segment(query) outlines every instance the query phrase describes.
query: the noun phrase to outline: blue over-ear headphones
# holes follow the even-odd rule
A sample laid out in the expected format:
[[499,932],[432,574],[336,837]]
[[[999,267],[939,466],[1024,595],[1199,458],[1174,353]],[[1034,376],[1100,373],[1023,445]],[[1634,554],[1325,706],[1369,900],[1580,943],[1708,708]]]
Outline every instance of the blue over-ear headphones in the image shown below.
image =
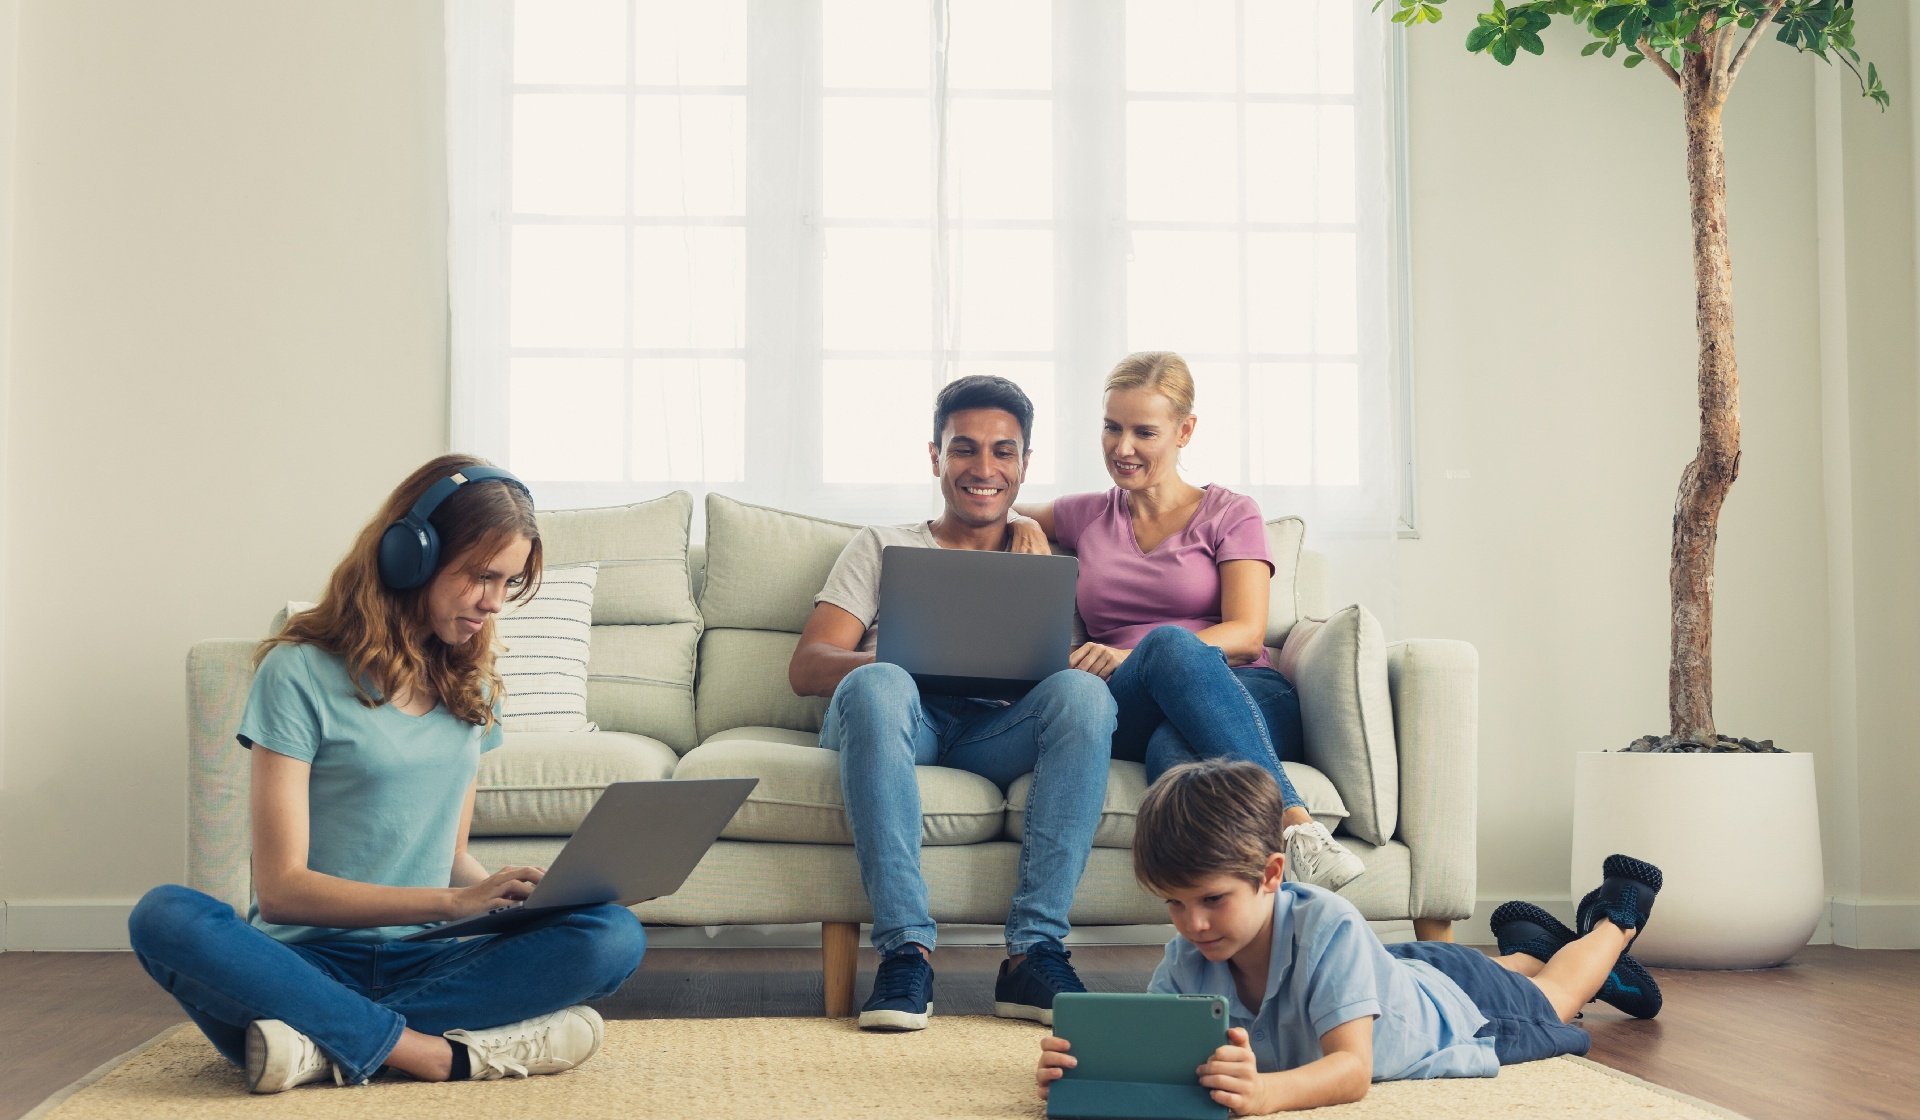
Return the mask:
[[439,505],[463,485],[485,481],[498,481],[517,488],[532,498],[528,487],[508,471],[496,467],[476,466],[459,470],[429,487],[408,513],[385,529],[379,544],[378,567],[381,580],[389,589],[400,590],[417,588],[428,582],[438,568],[440,560],[440,537],[430,518]]

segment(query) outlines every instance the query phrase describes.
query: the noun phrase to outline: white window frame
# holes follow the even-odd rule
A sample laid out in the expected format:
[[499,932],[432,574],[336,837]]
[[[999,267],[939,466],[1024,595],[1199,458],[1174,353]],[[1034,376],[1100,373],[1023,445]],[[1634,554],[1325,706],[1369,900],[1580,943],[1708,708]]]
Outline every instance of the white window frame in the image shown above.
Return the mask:
[[[807,45],[806,50],[757,52],[747,85],[706,91],[745,93],[748,160],[745,218],[625,219],[625,224],[745,225],[747,235],[746,344],[736,350],[608,350],[614,357],[727,357],[747,363],[744,482],[546,482],[539,487],[542,505],[558,508],[619,504],[676,489],[727,494],[858,522],[911,517],[928,508],[931,486],[823,483],[821,393],[765,371],[782,367],[819,372],[821,360],[854,355],[822,348],[820,261],[825,228],[889,224],[821,217],[821,16],[818,0],[748,0],[751,32]],[[1125,115],[1129,99],[1235,102],[1326,102],[1324,95],[1150,94],[1126,92],[1124,4],[1066,0],[1053,5],[1053,84],[1035,96],[1053,101],[1055,219],[968,222],[968,228],[1049,228],[1055,236],[1055,339],[1051,355],[945,350],[937,336],[931,344],[937,367],[997,358],[1054,360],[1056,401],[1094,401],[1107,368],[1125,351],[1127,241],[1133,229],[1258,232],[1327,227],[1248,223],[1241,180],[1241,221],[1230,223],[1129,222],[1125,213]],[[448,6],[449,277],[452,326],[451,444],[509,465],[508,365],[511,352],[508,340],[508,247],[513,222],[600,223],[608,219],[523,218],[509,213],[511,101],[511,0],[465,0]],[[1402,39],[1380,18],[1377,27],[1381,82],[1356,74],[1356,184],[1378,184],[1357,201],[1363,273],[1372,258],[1378,287],[1359,300],[1362,374],[1361,418],[1390,426],[1389,477],[1374,480],[1366,509],[1318,521],[1319,531],[1416,534],[1406,185],[1405,68]],[[1069,408],[1037,417],[1034,438],[1060,449],[1057,484],[1026,488],[1032,498],[1107,486],[1088,431],[1069,430]],[[807,90],[804,131],[775,128],[764,110],[766,90]],[[1272,514],[1326,506],[1306,487],[1242,486]],[[633,85],[576,87],[595,93],[672,92]],[[1303,357],[1241,353],[1230,356],[1245,368],[1250,361]],[[887,431],[873,437],[924,442],[924,433]],[[563,93],[575,87],[522,87]]]

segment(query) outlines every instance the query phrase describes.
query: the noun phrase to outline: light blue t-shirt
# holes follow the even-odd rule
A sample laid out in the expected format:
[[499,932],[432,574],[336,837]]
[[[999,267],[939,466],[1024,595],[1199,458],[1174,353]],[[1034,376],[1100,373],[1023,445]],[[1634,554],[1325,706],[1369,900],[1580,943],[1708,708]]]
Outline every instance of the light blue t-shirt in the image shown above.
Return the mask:
[[[480,755],[500,745],[504,732],[497,718],[489,730],[460,720],[439,703],[427,714],[413,717],[388,705],[362,706],[344,660],[309,643],[276,645],[259,664],[236,736],[242,745],[265,748],[310,765],[308,868],[325,874],[364,883],[410,887],[448,887],[466,790],[475,779]],[[287,943],[321,940],[387,941],[421,928],[416,925],[345,929],[274,924],[261,920],[256,899],[248,914],[251,924]]]
[[1268,983],[1259,1008],[1249,1011],[1240,1000],[1227,962],[1209,962],[1192,943],[1179,936],[1170,942],[1149,986],[1152,992],[1227,996],[1231,1025],[1246,1028],[1259,1070],[1274,1071],[1296,1068],[1323,1056],[1319,1037],[1341,1023],[1374,1015],[1372,1080],[1496,1076],[1499,1067],[1493,1037],[1474,1037],[1487,1020],[1457,984],[1425,962],[1399,959],[1388,954],[1352,902],[1316,886],[1288,882],[1275,895]]

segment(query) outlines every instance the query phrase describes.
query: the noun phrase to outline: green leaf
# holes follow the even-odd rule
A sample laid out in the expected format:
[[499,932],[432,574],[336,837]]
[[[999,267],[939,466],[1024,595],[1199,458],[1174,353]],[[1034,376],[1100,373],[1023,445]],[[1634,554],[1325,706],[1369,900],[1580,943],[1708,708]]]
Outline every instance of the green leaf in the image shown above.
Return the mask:
[[1484,50],[1500,36],[1499,28],[1482,24],[1473,29],[1466,38],[1465,46],[1470,53],[1478,53]]
[[1618,48],[1619,44],[1610,42],[1603,47],[1603,57],[1610,59],[1614,57]]
[[1522,30],[1517,32],[1513,36],[1521,48],[1534,55],[1539,56],[1544,54],[1544,45],[1540,37],[1531,31]]
[[1605,44],[1601,41],[1596,40],[1587,44],[1581,51],[1581,56],[1584,57],[1590,56],[1600,50]]
[[1624,62],[1624,66],[1629,69],[1636,67],[1644,61],[1644,56],[1638,53],[1633,53],[1625,58]]
[[1517,48],[1512,39],[1503,36],[1492,45],[1491,52],[1496,60],[1503,66],[1510,66],[1517,56]]
[[1630,5],[1617,5],[1601,9],[1593,19],[1593,26],[1596,31],[1610,32],[1619,28],[1627,17],[1634,11]]

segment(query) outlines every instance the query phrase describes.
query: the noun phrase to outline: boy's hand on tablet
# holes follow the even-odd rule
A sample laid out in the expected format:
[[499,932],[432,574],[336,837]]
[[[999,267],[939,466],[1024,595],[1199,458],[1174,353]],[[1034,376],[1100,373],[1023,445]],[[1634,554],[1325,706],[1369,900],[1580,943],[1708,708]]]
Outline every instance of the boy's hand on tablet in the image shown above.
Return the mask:
[[1243,1028],[1234,1027],[1228,1029],[1228,1044],[1215,1050],[1211,1058],[1196,1070],[1201,1085],[1211,1090],[1210,1095],[1215,1102],[1227,1106],[1234,1115],[1254,1115],[1275,1111],[1264,1106],[1266,1086],[1257,1068],[1255,1056],[1250,1048],[1247,1031]]
[[1046,1099],[1050,1083],[1064,1076],[1064,1071],[1075,1066],[1078,1060],[1069,1054],[1070,1044],[1067,1040],[1050,1035],[1040,1039],[1041,1055],[1036,1073],[1040,1098]]

